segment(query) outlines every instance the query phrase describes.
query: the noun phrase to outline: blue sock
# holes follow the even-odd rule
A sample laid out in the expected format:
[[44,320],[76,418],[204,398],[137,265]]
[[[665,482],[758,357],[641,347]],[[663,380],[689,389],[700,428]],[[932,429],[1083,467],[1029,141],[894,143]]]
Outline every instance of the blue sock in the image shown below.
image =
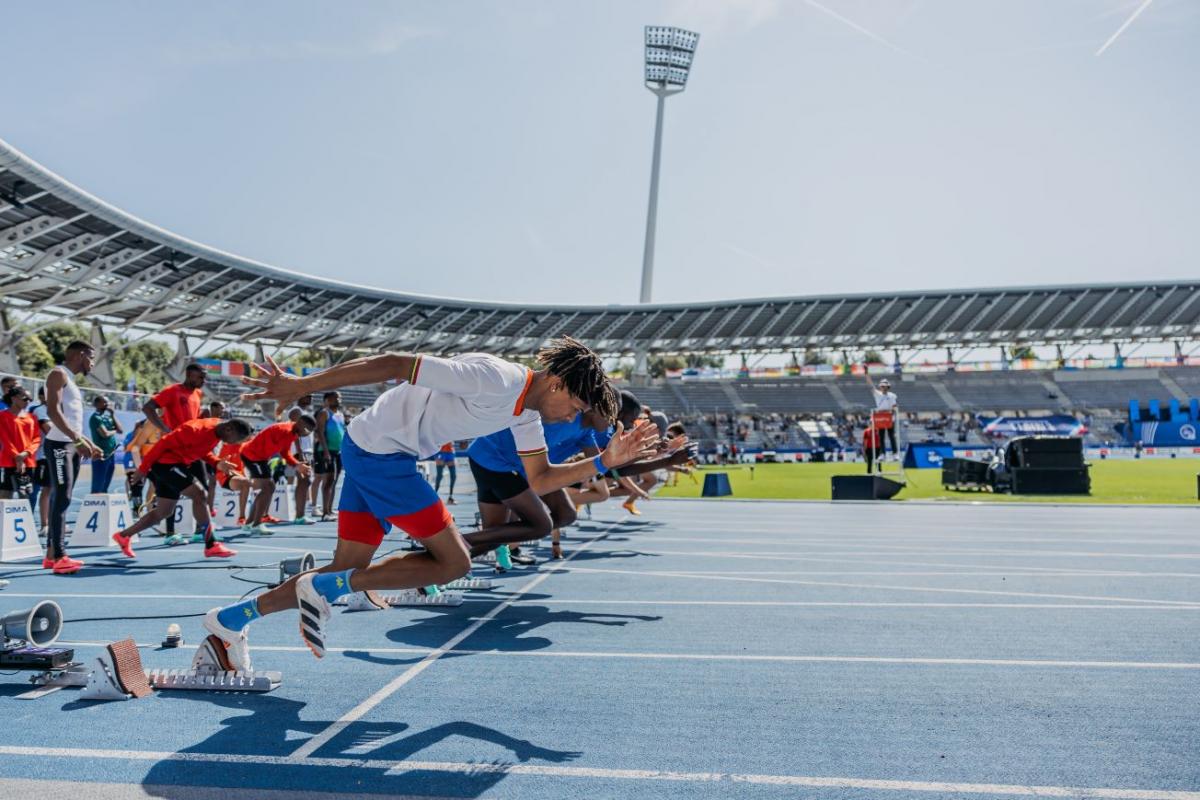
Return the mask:
[[330,573],[319,573],[314,576],[312,584],[315,590],[331,603],[341,597],[353,591],[350,584],[352,569],[348,569],[343,571]]
[[241,631],[249,622],[261,617],[256,598],[252,598],[224,608],[217,613],[217,620],[225,627],[234,631]]

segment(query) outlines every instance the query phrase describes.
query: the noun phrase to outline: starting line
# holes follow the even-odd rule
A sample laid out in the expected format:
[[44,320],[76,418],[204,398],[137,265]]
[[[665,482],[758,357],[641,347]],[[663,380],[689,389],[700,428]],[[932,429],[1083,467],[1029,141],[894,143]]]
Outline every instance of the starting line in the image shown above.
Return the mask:
[[648,770],[577,767],[553,765],[469,763],[298,756],[279,756],[101,749],[0,746],[0,755],[52,758],[107,759],[124,761],[183,762],[288,767],[318,767],[369,770],[378,770],[386,774],[414,771],[427,771],[456,774],[488,773],[523,776],[681,782],[703,784],[744,784],[770,786],[909,792],[931,792],[941,794],[1073,798],[1103,798],[1107,800],[1200,800],[1200,791],[952,782],[908,781],[851,777],[748,774],[713,772],[676,772]]

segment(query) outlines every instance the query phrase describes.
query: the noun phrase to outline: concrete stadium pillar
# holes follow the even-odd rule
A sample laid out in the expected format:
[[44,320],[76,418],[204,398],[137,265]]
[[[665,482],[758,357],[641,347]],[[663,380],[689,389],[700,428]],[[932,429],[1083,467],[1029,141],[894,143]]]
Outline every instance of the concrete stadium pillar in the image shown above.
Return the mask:
[[89,377],[102,388],[111,389],[117,388],[112,361],[116,350],[108,345],[106,335],[101,325],[97,322],[93,322],[90,329],[89,343],[95,348],[96,354],[95,362]]
[[17,345],[20,338],[11,326],[7,312],[0,312],[0,372],[10,373],[15,375],[20,374],[20,367],[17,357]]

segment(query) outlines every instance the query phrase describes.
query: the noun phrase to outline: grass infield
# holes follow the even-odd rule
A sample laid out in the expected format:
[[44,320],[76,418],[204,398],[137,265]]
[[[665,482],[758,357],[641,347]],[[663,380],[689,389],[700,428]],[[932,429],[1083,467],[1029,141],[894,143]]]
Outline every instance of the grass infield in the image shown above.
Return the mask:
[[[1100,460],[1091,464],[1092,493],[1082,496],[993,494],[986,491],[950,491],[942,488],[940,469],[906,470],[907,485],[894,499],[936,499],[991,502],[1054,502],[1132,504],[1200,504],[1197,498],[1197,476],[1200,472],[1200,459]],[[719,467],[707,466],[696,470],[697,484],[681,474],[677,487],[660,487],[658,494],[665,497],[700,497],[704,473],[722,471],[729,474],[734,498],[830,500],[831,496],[830,476],[846,474],[865,474],[865,465],[859,463],[785,464],[738,465]]]

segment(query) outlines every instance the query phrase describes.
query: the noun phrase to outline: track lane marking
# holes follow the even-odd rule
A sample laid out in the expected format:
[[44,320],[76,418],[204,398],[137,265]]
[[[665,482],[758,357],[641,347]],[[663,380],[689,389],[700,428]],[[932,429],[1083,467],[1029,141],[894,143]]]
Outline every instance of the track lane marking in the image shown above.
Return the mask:
[[718,772],[690,772],[532,764],[504,764],[348,758],[282,756],[100,749],[0,746],[0,755],[55,758],[104,759],[127,761],[184,762],[292,767],[297,766],[380,770],[387,774],[415,771],[426,771],[456,774],[490,773],[520,776],[680,782],[708,784],[722,783],[837,789],[857,789],[883,791],[1073,798],[1103,798],[1107,800],[1200,800],[1200,791],[1122,788],[899,780],[853,777],[749,774]]
[[1200,601],[1183,601],[1103,596],[1024,592],[940,587],[923,587],[824,581],[809,581],[725,576],[706,574],[698,575],[681,570],[673,571],[638,571],[575,567],[565,571],[584,573],[630,574],[654,577],[669,577],[693,580],[701,578],[709,580],[808,586],[871,589],[898,591],[964,594],[995,596],[1052,598],[1060,599],[1175,606],[1191,608],[1200,606]]
[[610,526],[608,530],[597,534],[578,547],[566,558],[550,567],[520,587],[509,597],[499,602],[493,609],[402,673],[296,749],[292,755],[297,758],[304,758],[311,755],[334,738],[343,730],[366,714],[423,672],[436,661],[511,606],[523,595],[531,591],[551,576],[566,571],[564,567],[576,556],[608,535],[617,526]]

